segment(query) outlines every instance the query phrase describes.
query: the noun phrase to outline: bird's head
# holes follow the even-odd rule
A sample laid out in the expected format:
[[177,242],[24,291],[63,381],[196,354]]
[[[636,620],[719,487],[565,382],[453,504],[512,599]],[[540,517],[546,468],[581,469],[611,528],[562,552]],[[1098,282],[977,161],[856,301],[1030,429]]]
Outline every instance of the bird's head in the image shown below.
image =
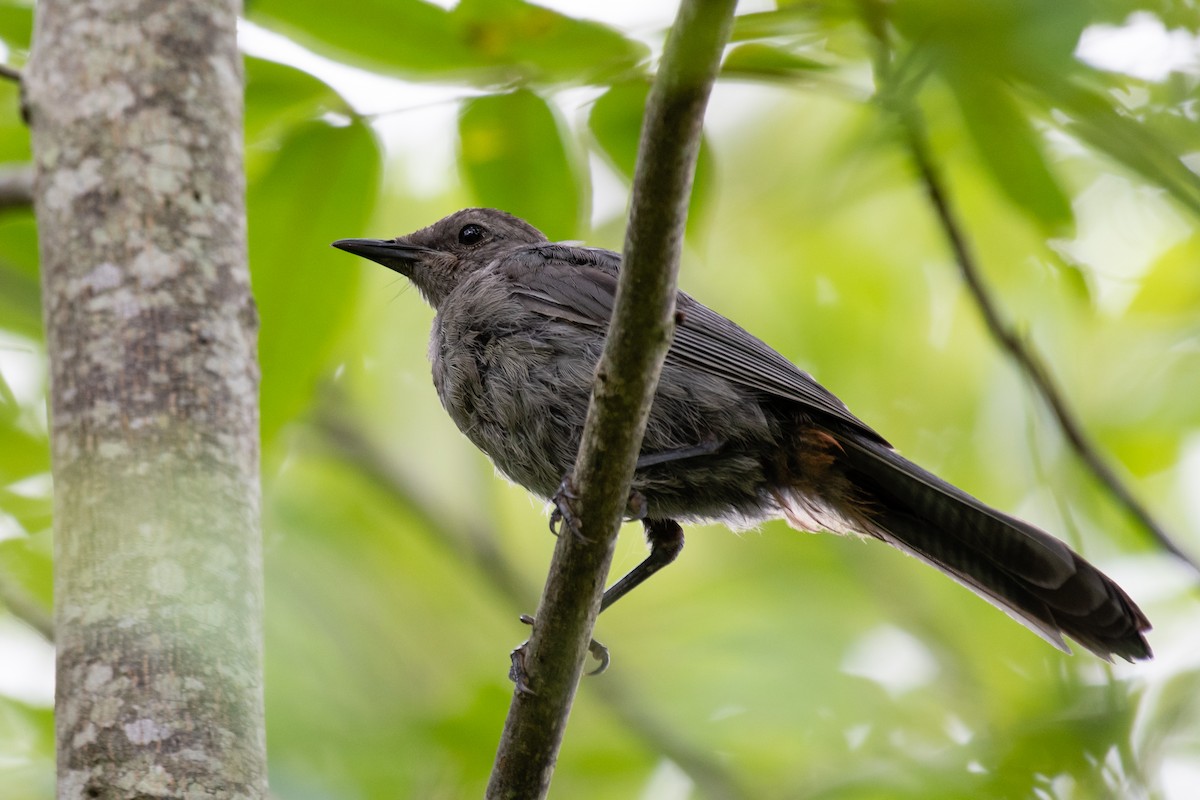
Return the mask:
[[514,245],[544,243],[548,239],[537,229],[515,216],[495,209],[473,208],[458,211],[423,229],[391,240],[367,239],[344,239],[333,242],[332,246],[374,261],[403,275],[413,282],[428,302],[436,308],[468,273],[485,268]]

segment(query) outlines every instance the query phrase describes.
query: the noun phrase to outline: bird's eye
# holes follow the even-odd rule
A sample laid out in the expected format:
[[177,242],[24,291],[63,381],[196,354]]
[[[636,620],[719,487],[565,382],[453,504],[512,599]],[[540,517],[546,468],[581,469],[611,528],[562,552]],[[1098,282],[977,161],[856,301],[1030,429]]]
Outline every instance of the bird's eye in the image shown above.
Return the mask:
[[458,242],[464,245],[472,245],[481,242],[485,236],[485,230],[482,226],[475,224],[468,224],[461,229],[458,235]]

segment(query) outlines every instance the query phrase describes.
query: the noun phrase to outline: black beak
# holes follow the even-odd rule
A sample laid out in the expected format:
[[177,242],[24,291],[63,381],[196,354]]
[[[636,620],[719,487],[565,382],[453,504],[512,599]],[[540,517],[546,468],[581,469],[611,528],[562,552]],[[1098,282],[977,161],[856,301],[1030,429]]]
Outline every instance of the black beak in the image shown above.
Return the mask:
[[396,242],[392,240],[364,239],[343,239],[331,243],[334,247],[376,262],[390,269],[403,273],[401,265],[408,267],[420,259],[423,254],[435,252],[428,248]]

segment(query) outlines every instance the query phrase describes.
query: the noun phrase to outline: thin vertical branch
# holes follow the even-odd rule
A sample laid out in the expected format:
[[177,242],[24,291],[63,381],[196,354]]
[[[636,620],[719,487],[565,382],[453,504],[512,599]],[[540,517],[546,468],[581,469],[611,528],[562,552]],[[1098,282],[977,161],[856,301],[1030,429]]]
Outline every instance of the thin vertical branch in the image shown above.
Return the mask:
[[935,167],[918,119],[912,118],[907,123],[908,146],[922,182],[952,251],[961,276],[992,337],[1026,377],[1050,410],[1069,445],[1092,475],[1110,494],[1116,502],[1166,550],[1200,574],[1200,565],[1176,544],[1171,536],[1115,472],[1085,429],[1036,351],[1004,319],[998,304],[989,291],[969,248],[964,230],[957,219]]
[[540,798],[547,793],[594,624],[658,376],[672,337],[676,280],[690,192],[706,104],[732,23],[735,0],[683,0],[668,38],[643,125],[622,268],[610,330],[600,364],[573,478],[578,498],[570,504],[580,524],[579,536],[566,529],[558,541],[533,631],[521,658],[530,691],[515,690],[487,792],[489,798]]

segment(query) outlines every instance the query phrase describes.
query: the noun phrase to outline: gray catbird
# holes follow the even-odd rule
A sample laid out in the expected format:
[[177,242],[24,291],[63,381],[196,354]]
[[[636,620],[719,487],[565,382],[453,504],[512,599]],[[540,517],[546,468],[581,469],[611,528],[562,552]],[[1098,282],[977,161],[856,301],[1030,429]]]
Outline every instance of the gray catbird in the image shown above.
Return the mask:
[[[650,558],[606,593],[603,608],[674,558],[683,544],[679,522],[720,521],[742,526],[781,516],[795,529],[866,533],[922,560],[984,597],[1064,652],[1064,633],[1100,657],[1149,658],[1148,620],[1121,588],[1055,537],[988,506],[904,458],[830,392],[754,336],[684,293],[678,294],[676,332],[662,371],[633,482],[651,546]],[[553,498],[573,464],[614,299],[620,255],[607,250],[555,243],[521,219],[494,209],[466,209],[414,233],[391,240],[345,239],[334,246],[377,262],[409,278],[436,311],[430,346],[434,383],[442,404],[458,427],[505,475],[542,498]]]

